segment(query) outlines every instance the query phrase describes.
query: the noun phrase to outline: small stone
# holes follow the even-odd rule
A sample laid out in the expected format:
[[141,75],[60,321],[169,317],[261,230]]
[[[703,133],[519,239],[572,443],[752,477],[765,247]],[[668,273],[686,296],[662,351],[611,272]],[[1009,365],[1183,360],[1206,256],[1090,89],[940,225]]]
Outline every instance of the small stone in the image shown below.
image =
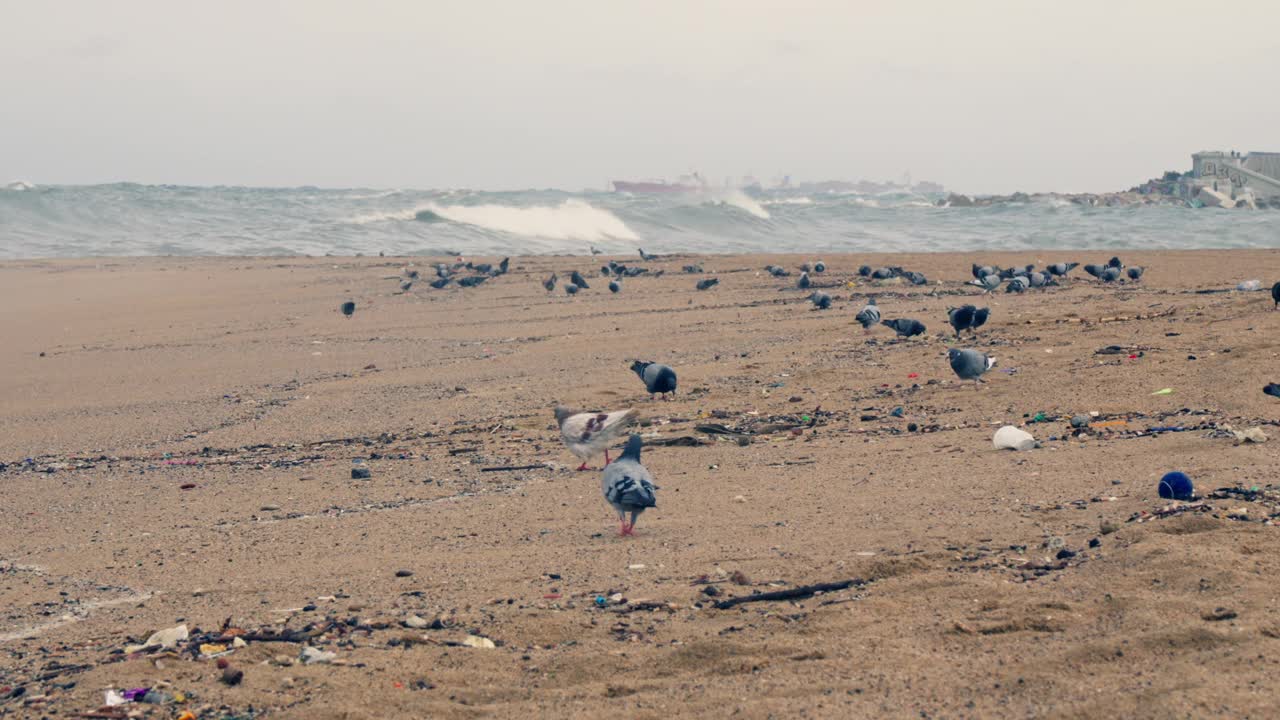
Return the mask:
[[413,571],[405,569],[400,569],[395,572],[395,576],[399,578],[405,578],[413,576]]
[[706,595],[710,597],[717,597],[721,595],[721,591],[717,587],[713,585],[707,585],[703,587],[701,592]]
[[245,640],[238,636],[234,637],[231,644],[233,648],[237,648],[237,649],[246,647],[248,644]]
[[740,503],[744,503],[747,501],[744,495],[738,495],[733,498],[733,502]]
[[415,629],[424,629],[430,626],[430,622],[417,615],[411,615],[403,621],[403,625],[408,628]]
[[1100,524],[1100,530],[1103,535],[1114,533],[1119,529],[1119,524],[1112,520],[1103,520]]
[[496,644],[491,639],[479,636],[469,635],[464,638],[461,644],[465,646],[480,649],[492,649],[496,648]]
[[239,685],[242,681],[245,673],[240,669],[229,666],[222,670],[221,681],[229,686],[234,686]]
[[1062,560],[1069,559],[1076,556],[1078,552],[1065,548],[1063,548],[1058,551],[1056,555],[1056,559]]
[[1088,415],[1079,414],[1072,417],[1070,422],[1072,427],[1079,429],[1086,428],[1089,426],[1091,419]]
[[1100,547],[1101,543],[1099,538],[1096,537],[1089,540],[1088,546],[1091,548],[1096,548]]
[[1234,619],[1238,617],[1238,613],[1230,608],[1218,607],[1211,611],[1206,612],[1202,614],[1202,619],[1209,621],[1222,621]]
[[335,652],[325,651],[309,646],[304,646],[300,653],[300,658],[306,665],[317,664],[329,664],[333,662],[337,656]]
[[798,402],[802,402],[803,398],[799,396],[793,396],[789,397],[788,401],[794,403]]
[[351,471],[351,479],[371,479],[371,470],[366,467],[354,467]]
[[294,665],[294,661],[291,657],[284,655],[277,655],[271,660],[272,664],[283,667],[288,667]]
[[268,504],[260,507],[260,511],[267,512],[271,512],[280,510],[280,506]]

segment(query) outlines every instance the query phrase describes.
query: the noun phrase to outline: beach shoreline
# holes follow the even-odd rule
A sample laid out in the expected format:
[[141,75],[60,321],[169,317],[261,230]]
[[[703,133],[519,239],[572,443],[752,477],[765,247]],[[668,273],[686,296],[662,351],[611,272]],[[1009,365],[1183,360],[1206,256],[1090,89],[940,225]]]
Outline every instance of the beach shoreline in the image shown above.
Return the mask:
[[[93,712],[106,688],[160,687],[188,694],[197,717],[290,717],[737,716],[1266,716],[1274,706],[1280,627],[1273,614],[1280,493],[1212,493],[1221,488],[1268,488],[1280,455],[1280,402],[1260,389],[1279,380],[1280,319],[1266,290],[1280,277],[1280,250],[1105,251],[709,255],[512,257],[511,272],[473,288],[426,288],[434,257],[121,257],[0,261],[1,477],[9,503],[0,537],[0,686],[24,691],[0,702],[0,718]],[[592,409],[637,408],[659,502],[624,539],[600,491],[600,459],[580,474],[553,425],[556,403]],[[1141,282],[1104,286],[1076,269],[1061,288],[985,296],[967,284],[970,264],[1105,263],[1112,254],[1146,270]],[[229,686],[211,659],[119,651],[180,623],[208,635],[319,629],[299,641],[252,640],[225,657],[245,678]],[[886,327],[865,335],[852,316],[874,295],[885,317],[916,317],[929,327],[924,337],[898,341]],[[674,402],[651,401],[628,365],[632,359],[665,361],[681,378]],[[945,361],[951,346],[971,347],[999,358],[982,389],[959,383]],[[1205,504],[1164,514],[1156,483],[1171,469],[1189,473]],[[726,598],[854,579],[850,587],[809,598],[714,608]],[[947,306],[990,305],[990,324],[957,343],[945,321]],[[900,266],[926,274],[928,285],[874,284],[855,275],[860,264]],[[835,302],[818,312],[795,285],[799,264],[823,259],[829,271],[811,277]],[[1005,423],[1030,431],[1044,446],[1021,454],[993,450],[990,437]],[[651,270],[610,294],[599,267],[610,260]],[[572,298],[540,285],[554,271],[564,281],[578,269],[592,286]],[[305,644],[336,653],[337,664],[299,664]],[[1227,429],[1260,428],[1272,442],[1238,444]],[[1068,419],[1093,412],[1096,429],[1076,437]],[[147,717],[177,717],[178,707],[131,704]],[[407,293],[399,286],[408,265],[424,275]],[[771,278],[767,264],[790,268],[791,277]],[[721,281],[706,292],[693,289],[703,276]],[[1264,292],[1231,290],[1257,278]]]

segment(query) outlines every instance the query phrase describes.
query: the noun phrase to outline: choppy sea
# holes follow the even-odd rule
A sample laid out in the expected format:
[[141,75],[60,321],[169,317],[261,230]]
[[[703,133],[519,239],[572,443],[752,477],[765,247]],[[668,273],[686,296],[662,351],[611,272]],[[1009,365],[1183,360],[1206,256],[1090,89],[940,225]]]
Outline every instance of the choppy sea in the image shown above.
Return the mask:
[[156,255],[444,255],[586,254],[592,246],[606,253],[630,254],[640,246],[649,252],[858,252],[1028,250],[1043,248],[1113,249],[1280,248],[1280,212],[1188,208],[1174,206],[1082,207],[1056,197],[978,207],[937,207],[939,196],[898,193],[876,195],[767,191],[711,190],[685,195],[631,195],[617,192],[509,191],[198,187],[122,183],[86,186],[35,186],[18,183],[0,189],[0,258]]

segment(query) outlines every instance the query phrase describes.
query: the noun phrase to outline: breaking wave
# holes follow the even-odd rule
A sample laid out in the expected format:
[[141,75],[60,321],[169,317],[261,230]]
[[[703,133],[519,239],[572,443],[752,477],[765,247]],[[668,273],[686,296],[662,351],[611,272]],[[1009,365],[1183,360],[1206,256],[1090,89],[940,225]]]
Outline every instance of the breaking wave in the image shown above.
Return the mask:
[[415,220],[435,222],[441,219],[521,236],[559,240],[597,241],[608,239],[633,241],[640,239],[624,222],[610,212],[596,208],[581,200],[569,199],[556,206],[508,206],[491,204],[477,205],[430,205],[415,212]]

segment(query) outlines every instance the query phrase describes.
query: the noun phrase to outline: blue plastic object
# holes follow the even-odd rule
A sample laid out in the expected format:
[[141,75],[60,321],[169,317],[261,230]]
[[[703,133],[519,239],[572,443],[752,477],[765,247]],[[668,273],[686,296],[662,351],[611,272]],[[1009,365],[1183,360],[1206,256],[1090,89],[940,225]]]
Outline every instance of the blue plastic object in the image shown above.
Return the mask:
[[1194,496],[1194,488],[1192,480],[1184,473],[1177,470],[1164,475],[1160,481],[1158,488],[1158,493],[1161,498],[1181,500],[1191,500]]

